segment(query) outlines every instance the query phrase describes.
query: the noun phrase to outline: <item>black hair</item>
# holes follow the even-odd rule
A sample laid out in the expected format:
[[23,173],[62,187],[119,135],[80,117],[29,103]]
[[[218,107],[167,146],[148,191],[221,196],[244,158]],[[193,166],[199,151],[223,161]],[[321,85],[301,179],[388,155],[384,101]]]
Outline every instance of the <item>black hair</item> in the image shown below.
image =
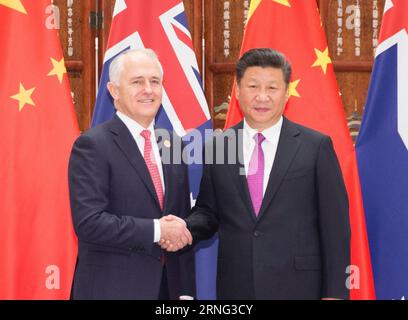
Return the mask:
[[253,67],[257,66],[265,68],[266,67],[271,67],[281,69],[283,73],[285,84],[289,85],[291,77],[292,71],[291,65],[286,59],[285,55],[278,51],[271,48],[257,48],[246,51],[237,62],[235,71],[236,73],[236,80],[238,84],[239,84],[245,72],[248,67]]

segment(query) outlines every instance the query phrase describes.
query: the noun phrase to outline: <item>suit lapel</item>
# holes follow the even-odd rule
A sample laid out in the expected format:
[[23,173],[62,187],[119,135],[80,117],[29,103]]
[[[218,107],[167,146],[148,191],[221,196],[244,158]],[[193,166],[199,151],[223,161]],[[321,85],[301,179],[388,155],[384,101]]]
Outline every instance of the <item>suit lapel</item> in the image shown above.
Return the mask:
[[159,202],[157,196],[152,180],[144,159],[136,143],[128,129],[124,123],[115,115],[112,121],[111,126],[111,131],[114,135],[114,140],[118,147],[124,154],[132,166],[136,171],[140,177],[143,183],[154,199],[155,199],[158,206],[160,208]]
[[[172,164],[173,146],[171,142],[172,139],[166,139],[163,141],[157,141],[157,142],[159,146],[159,151],[162,162],[163,176],[165,188],[164,197],[164,203],[163,212],[165,212],[165,210],[168,205],[170,190],[175,189],[171,187],[172,168]],[[165,161],[163,162],[163,150],[168,153],[164,155],[164,156],[167,160],[168,157],[170,161]],[[162,138],[160,135],[159,136]]]
[[163,211],[164,213],[168,205],[168,196],[170,192],[169,192],[171,189],[170,185],[171,179],[171,171],[170,164],[162,164],[163,171],[163,175],[165,188],[164,197]]
[[284,118],[276,154],[275,158],[268,182],[267,188],[264,196],[258,217],[258,221],[263,215],[279,188],[286,173],[299,148],[301,143],[297,137],[300,132],[292,125],[290,121]]
[[[228,143],[236,143],[236,160],[234,164],[228,166],[231,175],[234,180],[234,184],[238,189],[240,195],[241,193],[243,202],[244,202],[248,212],[253,220],[256,221],[256,216],[253,207],[248,187],[245,171],[243,153],[243,120],[241,122],[230,130],[234,130],[235,142],[230,138],[228,139]],[[225,150],[224,159],[228,159],[228,144]]]

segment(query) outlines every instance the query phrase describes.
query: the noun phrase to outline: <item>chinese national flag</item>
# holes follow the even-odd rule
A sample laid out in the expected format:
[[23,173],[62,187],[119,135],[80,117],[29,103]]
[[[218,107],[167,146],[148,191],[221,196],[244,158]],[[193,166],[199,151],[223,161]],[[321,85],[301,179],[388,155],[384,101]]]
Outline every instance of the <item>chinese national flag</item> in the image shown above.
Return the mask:
[[0,30],[0,137],[0,299],[65,299],[69,297],[76,256],[76,240],[72,226],[68,194],[67,171],[68,158],[73,142],[79,133],[59,38],[56,30],[51,28],[53,19],[48,12],[50,0],[0,0],[0,19],[2,23]]
[[[255,47],[271,47],[284,53],[292,65],[293,72],[289,90],[290,98],[285,110],[285,114],[289,119],[317,130],[331,136],[341,166],[349,197],[352,238],[351,243],[351,262],[353,266],[350,270],[351,288],[351,299],[374,299],[375,295],[373,282],[369,249],[358,173],[355,152],[346,122],[345,116],[334,73],[332,61],[329,56],[327,43],[319,15],[316,1],[274,0],[251,0],[249,17],[241,49],[241,53]],[[231,127],[243,118],[233,91],[231,103],[227,116],[226,127]]]

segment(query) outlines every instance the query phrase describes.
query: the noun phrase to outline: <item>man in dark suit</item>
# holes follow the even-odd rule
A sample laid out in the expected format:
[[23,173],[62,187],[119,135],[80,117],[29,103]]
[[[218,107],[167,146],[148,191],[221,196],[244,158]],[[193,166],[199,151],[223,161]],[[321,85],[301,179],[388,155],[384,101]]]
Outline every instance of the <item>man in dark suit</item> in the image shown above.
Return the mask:
[[[237,63],[236,72],[236,95],[244,116],[244,120],[220,136],[216,137],[206,149],[206,160],[199,195],[192,213],[187,219],[187,225],[195,241],[209,238],[218,230],[219,242],[217,280],[218,299],[346,299],[350,296],[346,284],[346,269],[350,262],[350,239],[348,199],[340,168],[330,138],[320,133],[292,122],[282,116],[288,97],[288,91],[291,75],[291,67],[282,54],[272,49],[254,49],[245,53]],[[231,157],[243,160],[231,164]],[[166,248],[166,242],[162,241],[162,246]]]
[[[69,185],[73,221],[78,240],[78,256],[71,296],[76,299],[178,299],[182,296],[194,296],[194,255],[189,249],[178,253],[166,253],[157,244],[161,237],[182,240],[187,243],[192,240],[183,220],[191,210],[186,165],[173,163],[169,158],[162,162],[163,152],[168,156],[173,154],[172,138],[163,137],[160,147],[157,142],[158,134],[154,127],[154,119],[162,101],[162,68],[154,52],[149,49],[129,50],[115,58],[110,67],[110,80],[108,88],[113,98],[117,112],[112,120],[91,129],[79,137],[74,145],[69,162]],[[162,216],[168,213],[180,217],[167,222]]]

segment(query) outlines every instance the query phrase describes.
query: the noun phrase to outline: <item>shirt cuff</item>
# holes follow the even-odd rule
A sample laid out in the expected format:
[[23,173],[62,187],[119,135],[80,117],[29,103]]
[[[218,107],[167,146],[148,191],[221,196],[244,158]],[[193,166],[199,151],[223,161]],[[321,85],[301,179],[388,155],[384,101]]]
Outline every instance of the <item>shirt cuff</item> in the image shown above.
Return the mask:
[[159,242],[161,238],[161,234],[160,223],[158,219],[153,219],[154,223],[154,243],[155,243]]
[[179,298],[179,300],[193,300],[195,299],[191,296],[187,295],[181,295]]

